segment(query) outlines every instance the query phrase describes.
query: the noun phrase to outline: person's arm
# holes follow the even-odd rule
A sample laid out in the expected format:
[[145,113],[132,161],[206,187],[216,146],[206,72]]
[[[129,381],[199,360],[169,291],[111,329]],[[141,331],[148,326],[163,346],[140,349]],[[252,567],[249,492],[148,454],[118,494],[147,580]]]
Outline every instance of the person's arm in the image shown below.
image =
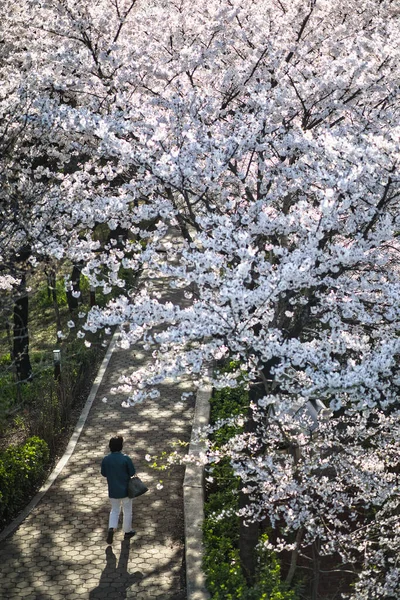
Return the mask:
[[105,463],[105,459],[103,459],[101,465],[101,475],[105,477],[107,477]]
[[131,459],[127,455],[127,464],[129,477],[131,477],[136,474],[136,470],[133,463]]

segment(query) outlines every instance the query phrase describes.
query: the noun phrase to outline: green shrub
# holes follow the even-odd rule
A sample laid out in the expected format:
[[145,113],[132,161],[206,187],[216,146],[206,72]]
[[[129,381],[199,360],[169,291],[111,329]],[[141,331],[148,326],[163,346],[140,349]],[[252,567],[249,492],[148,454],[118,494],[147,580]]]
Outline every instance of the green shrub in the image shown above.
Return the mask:
[[[246,413],[249,405],[249,401],[248,392],[241,386],[237,388],[227,388],[220,390],[214,390],[210,403],[210,421],[213,425],[217,421],[223,419],[227,419],[240,416]],[[220,446],[227,442],[233,435],[241,432],[241,429],[234,425],[226,424],[215,431],[211,438],[216,446]]]
[[[29,382],[17,383],[15,380],[15,375],[10,371],[0,375],[0,415],[5,416],[8,411],[12,409],[14,405],[30,405],[34,404],[37,398],[41,398],[45,389],[48,387],[48,381],[52,379],[53,368],[44,366],[45,362],[32,362],[36,368],[33,379]],[[42,361],[43,356],[47,355],[44,353],[37,353],[40,357],[38,360]]]
[[230,498],[226,494],[218,495],[220,513],[223,508],[226,512],[222,518],[216,513],[207,515],[204,524],[203,531],[205,550],[204,564],[207,580],[207,586],[213,600],[295,600],[296,596],[294,590],[288,590],[280,578],[280,565],[274,553],[266,550],[262,543],[266,538],[262,539],[257,551],[257,567],[254,587],[249,587],[245,579],[240,565],[239,546],[239,518],[234,514],[233,505],[229,510]]
[[48,364],[49,362],[49,352],[45,350],[43,351],[31,351],[30,354],[30,358],[32,365],[36,366],[39,365]]
[[9,371],[0,375],[0,419],[4,418],[11,406],[15,403],[16,397],[16,389],[15,378],[13,373]]
[[279,562],[275,554],[265,548],[264,544],[268,539],[266,533],[261,537],[257,552],[257,559],[256,582],[255,586],[245,594],[246,600],[295,600],[297,594],[292,590],[288,590],[286,585],[281,582],[281,570]]
[[24,428],[31,435],[35,435],[43,439],[48,443],[51,453],[55,452],[59,436],[64,426],[69,422],[71,411],[75,401],[80,399],[88,390],[88,384],[97,368],[104,353],[104,348],[95,342],[91,348],[86,348],[80,339],[72,338],[62,349],[61,382],[56,382],[54,378],[54,369],[51,352],[47,351],[35,352],[31,355],[33,370],[33,380],[27,383],[16,383],[14,374],[10,369],[0,372],[0,431],[4,431],[11,422],[11,417],[15,425],[15,414],[24,415]]
[[215,421],[219,419],[227,418],[244,414],[249,406],[249,401],[248,392],[241,386],[234,388],[226,388],[219,390],[214,390],[212,397],[210,401],[211,407],[211,420]]
[[49,460],[49,451],[47,443],[43,440],[37,437],[31,437],[21,446],[11,446],[0,454],[0,526],[4,525],[17,515],[24,507],[34,491],[41,482],[45,473]]
[[12,364],[11,353],[9,352],[0,356],[0,366],[4,367],[8,367]]

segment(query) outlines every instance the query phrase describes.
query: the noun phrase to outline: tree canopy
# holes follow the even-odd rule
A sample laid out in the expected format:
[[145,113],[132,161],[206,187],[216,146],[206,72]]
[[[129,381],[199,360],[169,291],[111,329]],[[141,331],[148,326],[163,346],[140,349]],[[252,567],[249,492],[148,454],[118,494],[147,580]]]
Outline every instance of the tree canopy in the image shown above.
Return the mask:
[[[250,415],[253,428],[219,451],[229,456],[248,493],[247,519],[284,520],[284,532],[301,532],[298,547],[322,540],[322,553],[340,552],[344,562],[360,565],[353,599],[394,597],[400,588],[394,555],[399,549],[396,472],[399,377],[399,139],[399,8],[390,0],[293,0],[212,0],[202,4],[184,0],[97,0],[23,0],[2,19],[1,78],[9,83],[2,90],[1,142],[8,175],[2,187],[6,234],[20,244],[11,214],[17,194],[29,223],[31,254],[82,262],[91,283],[107,292],[114,286],[124,286],[119,269],[146,270],[147,278],[163,277],[189,301],[164,303],[145,283],[112,300],[104,310],[94,306],[87,317],[86,330],[121,323],[123,344],[145,343],[154,350],[152,370],[128,373],[123,384],[132,386],[131,402],[141,401],[166,377],[193,374],[198,384],[210,380],[215,387],[247,385],[253,393]],[[333,416],[312,435],[294,416],[305,404],[321,400]],[[210,363],[235,360],[236,369],[209,371]],[[100,244],[95,230],[103,224],[112,232],[106,244]],[[2,286],[10,285],[12,271],[1,274]],[[282,457],[281,446],[303,448]],[[294,547],[289,534],[276,547]],[[217,460],[211,448],[207,460]]]

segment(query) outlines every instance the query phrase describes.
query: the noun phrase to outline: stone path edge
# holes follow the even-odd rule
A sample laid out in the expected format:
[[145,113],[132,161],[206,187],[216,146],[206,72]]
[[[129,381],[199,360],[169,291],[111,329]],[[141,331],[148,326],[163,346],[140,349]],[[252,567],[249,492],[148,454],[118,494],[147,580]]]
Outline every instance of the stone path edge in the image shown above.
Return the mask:
[[[193,463],[187,463],[183,485],[184,515],[185,547],[186,577],[186,588],[187,600],[209,600],[210,595],[206,589],[206,578],[202,567],[203,549],[202,525],[204,520],[204,467]],[[209,424],[210,410],[210,399],[212,391],[211,387],[199,388],[196,395],[195,412],[192,427],[192,433],[188,453],[196,459],[205,450],[205,444],[196,439],[199,429]]]
[[114,333],[93,384],[76,426],[63,455],[47,479],[38,492],[21,512],[0,534],[0,542],[5,539],[14,532],[36,506],[55,481],[62,470],[68,462],[74,450],[82,431],[98,390],[103,378],[116,345],[119,335],[119,330]]

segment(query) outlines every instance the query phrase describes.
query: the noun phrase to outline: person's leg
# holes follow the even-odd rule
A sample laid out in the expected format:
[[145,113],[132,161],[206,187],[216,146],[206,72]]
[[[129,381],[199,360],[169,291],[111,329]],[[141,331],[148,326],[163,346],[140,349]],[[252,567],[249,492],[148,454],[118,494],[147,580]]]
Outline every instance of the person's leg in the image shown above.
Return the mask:
[[112,544],[113,540],[114,530],[116,530],[118,525],[119,516],[121,508],[121,499],[110,498],[111,506],[111,510],[109,516],[109,526],[108,530],[107,541],[106,539],[107,544]]
[[111,506],[111,510],[109,516],[109,529],[113,529],[113,530],[117,529],[118,525],[119,516],[121,508],[121,499],[110,498]]
[[125,534],[130,533],[132,530],[132,499],[128,497],[122,499],[123,517],[123,530]]

